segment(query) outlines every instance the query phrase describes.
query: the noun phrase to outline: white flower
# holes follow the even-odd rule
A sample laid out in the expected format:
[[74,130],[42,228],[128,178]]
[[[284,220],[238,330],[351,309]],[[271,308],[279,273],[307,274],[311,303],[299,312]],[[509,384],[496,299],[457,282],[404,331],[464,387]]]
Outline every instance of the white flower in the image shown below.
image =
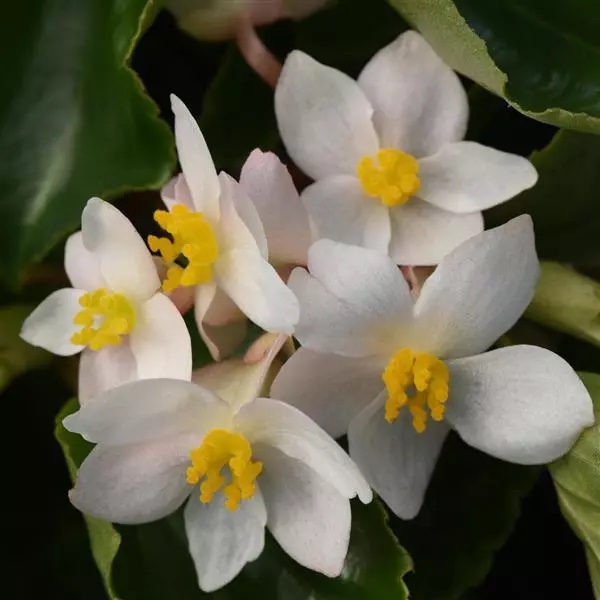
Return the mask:
[[287,58],[275,93],[275,106],[281,136],[292,159],[316,182],[301,194],[320,237],[378,250],[389,255],[398,265],[435,265],[457,245],[484,229],[480,211],[507,200],[537,182],[536,170],[526,159],[489,148],[474,142],[463,141],[468,115],[467,97],[458,77],[439,58],[419,34],[409,31],[378,52],[364,68],[357,81],[334,69],[323,65],[300,51],[293,51]]
[[201,589],[210,592],[230,582],[248,562],[256,559],[263,550],[265,525],[289,556],[306,567],[333,577],[341,572],[349,542],[351,516],[349,499],[357,495],[364,502],[370,502],[373,494],[358,469],[335,441],[300,411],[278,400],[256,397],[276,349],[258,365],[246,366],[239,360],[210,366],[200,379],[221,395],[193,383],[164,379],[132,383],[113,390],[64,421],[65,427],[98,444],[80,467],[76,485],[70,495],[73,504],[83,512],[117,523],[142,523],[159,519],[173,512],[188,499],[184,512],[186,534]]
[[350,454],[373,487],[399,517],[412,518],[418,513],[441,447],[451,426],[471,446],[501,459],[522,464],[542,464],[556,459],[569,449],[583,428],[593,424],[592,402],[587,391],[571,367],[559,356],[539,347],[520,345],[484,352],[521,317],[532,296],[539,269],[530,217],[523,215],[498,228],[480,234],[468,240],[446,257],[424,284],[414,304],[407,285],[393,261],[376,251],[323,240],[310,247],[308,264],[310,272],[297,268],[288,283],[300,299],[301,317],[295,334],[303,346],[288,360],[272,385],[272,394],[300,408],[334,437],[348,433]]
[[[171,239],[149,236],[150,248],[161,255],[170,266],[163,287],[167,293],[180,286],[195,287],[195,316],[201,335],[215,358],[231,352],[245,335],[245,316],[268,332],[292,333],[299,311],[297,300],[268,262],[267,239],[259,216],[252,202],[239,184],[225,173],[218,175],[205,141],[195,120],[183,103],[177,97],[171,96],[172,106],[175,117],[175,132],[178,154],[183,173],[170,182],[163,192],[162,197],[170,212],[156,211],[155,220],[170,234]],[[181,255],[188,260],[184,268],[175,262]]]
[[190,380],[192,365],[190,337],[182,317],[171,301],[160,292],[160,281],[151,255],[144,242],[128,219],[116,208],[98,198],[91,198],[82,212],[82,230],[68,238],[65,250],[65,269],[73,287],[55,291],[36,308],[23,324],[21,337],[34,346],[39,346],[61,356],[67,356],[82,352],[79,365],[79,398],[82,403],[110,388],[126,382],[153,377],[167,377]]

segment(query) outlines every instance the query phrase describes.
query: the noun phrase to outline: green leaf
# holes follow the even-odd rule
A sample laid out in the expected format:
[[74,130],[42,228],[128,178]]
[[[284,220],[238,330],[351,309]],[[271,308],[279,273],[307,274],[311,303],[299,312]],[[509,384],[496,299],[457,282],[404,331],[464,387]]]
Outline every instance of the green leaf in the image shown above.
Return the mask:
[[505,543],[519,514],[521,498],[529,492],[540,472],[540,467],[525,467],[504,462],[472,449],[452,434],[445,443],[422,509],[418,516],[411,521],[391,520],[391,526],[413,558],[415,572],[406,579],[413,600],[453,600],[461,597],[464,592],[482,581],[491,567],[495,552]]
[[561,0],[505,0],[493,2],[472,0],[388,0],[407,20],[420,30],[440,55],[455,69],[503,97],[516,108],[530,117],[561,127],[591,132],[600,132],[600,42],[596,32],[600,8],[594,0],[576,0],[566,3]]
[[575,533],[584,544],[590,574],[596,599],[600,599],[600,424],[600,374],[581,373],[580,375],[594,402],[595,425],[584,432],[570,452],[560,459],[551,464],[549,468],[557,491],[561,510]]
[[167,180],[174,164],[171,132],[157,116],[157,107],[144,93],[141,83],[127,65],[151,4],[144,0],[31,0],[6,6],[0,26],[5,68],[0,77],[0,150],[0,249],[3,259],[0,265],[0,276],[16,285],[28,264],[39,259],[63,236],[78,225],[84,203],[93,195],[111,195],[126,190],[159,187]]

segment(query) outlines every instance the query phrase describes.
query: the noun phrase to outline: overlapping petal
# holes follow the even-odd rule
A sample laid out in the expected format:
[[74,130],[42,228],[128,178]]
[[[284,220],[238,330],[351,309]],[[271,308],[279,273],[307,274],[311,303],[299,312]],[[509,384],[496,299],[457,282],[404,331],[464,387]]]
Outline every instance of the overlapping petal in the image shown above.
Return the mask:
[[102,275],[98,261],[92,253],[88,251],[83,242],[83,236],[81,230],[68,237],[65,247],[65,270],[73,287],[79,289],[90,291],[105,287],[107,284]]

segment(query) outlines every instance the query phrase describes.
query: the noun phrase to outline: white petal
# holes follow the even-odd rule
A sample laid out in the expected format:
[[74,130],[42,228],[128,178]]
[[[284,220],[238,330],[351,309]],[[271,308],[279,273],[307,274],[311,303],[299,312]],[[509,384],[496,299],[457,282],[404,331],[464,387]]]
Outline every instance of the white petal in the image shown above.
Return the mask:
[[407,409],[402,410],[397,420],[392,423],[386,422],[384,406],[387,392],[384,392],[351,422],[348,436],[350,453],[373,488],[387,504],[392,512],[402,519],[413,519],[419,512],[437,460],[449,428],[444,422],[428,421],[426,429],[423,433],[417,433],[412,426],[412,417]]
[[249,195],[260,216],[268,242],[269,252],[272,262],[306,265],[308,248],[311,242],[311,234],[307,213],[287,169],[275,154],[257,149],[250,154],[241,171],[240,183]]
[[265,525],[267,520],[267,515],[264,503],[259,490],[252,498],[242,501],[237,510],[232,512],[226,508],[221,494],[216,495],[212,502],[205,504],[200,502],[196,489],[192,494],[185,508],[185,526],[190,552],[195,566],[200,588],[205,592],[211,592],[224,586],[237,576],[245,564],[258,558],[263,550]]
[[79,402],[83,406],[109,389],[137,380],[138,376],[136,362],[131,350],[129,343],[125,342],[117,346],[108,346],[97,351],[86,348],[81,354],[79,362],[78,397]]
[[341,573],[348,548],[351,525],[350,501],[332,485],[304,463],[289,457],[276,449],[256,447],[256,455],[263,463],[264,467],[259,479],[259,483],[267,509],[269,530],[286,553],[303,566],[331,577],[336,577]]
[[111,291],[118,292],[136,301],[143,301],[151,297],[161,285],[153,259],[144,241],[137,232],[132,224],[120,211],[110,204],[98,198],[91,198],[82,213],[82,231],[84,246],[96,257],[101,272]]
[[501,203],[534,185],[537,180],[537,172],[529,160],[520,156],[499,151],[474,142],[464,142],[447,144],[436,154],[419,161],[421,185],[418,195],[428,202],[446,210],[459,213],[465,213],[484,210]]
[[81,435],[90,442],[114,445],[131,444],[186,434],[191,434],[200,439],[204,432],[227,419],[230,414],[229,406],[210,391],[195,384],[179,380],[165,379],[146,379],[123,385],[108,391],[62,421],[66,429]]
[[292,333],[299,316],[299,309],[297,300],[292,292],[279,277],[273,267],[256,252],[235,249],[218,258],[214,268],[216,283],[255,324],[267,331],[271,332]]
[[351,358],[330,354],[318,353],[303,347],[299,349],[286,361],[273,382],[270,393],[272,397],[292,405],[301,410],[332,436],[336,438],[346,434],[350,421],[372,401],[382,390],[384,386],[381,376],[386,365],[385,360],[365,357]]
[[216,222],[219,217],[219,204],[220,186],[216,170],[209,149],[196,121],[182,101],[171,93],[171,105],[175,118],[175,134],[178,156],[196,211],[204,213],[211,222]]
[[317,240],[323,238],[373,249],[387,255],[390,238],[390,222],[389,209],[377,200],[365,196],[356,177],[345,175],[326,178],[309,186],[303,192],[301,196],[314,225]]
[[357,495],[365,503],[371,502],[372,494],[370,489],[357,467],[339,445],[311,419],[295,408],[277,400],[265,398],[258,398],[253,402],[244,405],[236,417],[236,425],[252,444],[256,443],[274,447],[290,457],[303,462],[336,488],[345,498],[351,498]]
[[204,317],[205,324],[216,326],[220,326],[225,325],[234,321],[239,321],[245,319],[245,316],[237,306],[225,292],[219,288],[218,287]]
[[388,355],[396,349],[399,337],[405,338],[405,330],[411,318],[412,300],[409,289],[398,268],[389,258],[375,251],[325,240],[321,240],[312,245],[309,251],[309,265],[311,276],[302,269],[295,269],[288,283],[299,299],[301,312],[295,335],[303,345],[321,352],[333,352],[347,356]]
[[539,271],[531,218],[527,215],[522,215],[497,228],[482,233],[465,242],[446,257],[424,284],[414,309],[417,326],[419,345],[422,349],[446,358],[467,356],[478,353],[488,348],[518,320],[531,300]]
[[74,324],[73,320],[75,316],[82,308],[79,303],[81,296],[87,291],[70,288],[64,288],[54,292],[38,305],[23,323],[20,335],[29,344],[40,347],[60,356],[69,356],[80,352],[85,346],[71,344],[70,339],[80,326]]
[[106,287],[106,283],[100,271],[100,267],[97,258],[84,247],[82,232],[78,231],[70,236],[67,240],[65,247],[65,270],[73,287],[79,289],[91,291],[101,288]]
[[161,190],[161,198],[169,211],[172,209],[174,205],[179,204],[186,205],[191,211],[195,210],[193,200],[188,186],[183,173],[180,173],[171,179]]
[[475,235],[482,232],[484,227],[483,218],[480,212],[458,215],[440,209],[417,198],[412,198],[406,205],[395,207],[391,210],[392,233],[389,249],[389,254],[396,264],[416,266],[433,265],[439,264],[444,257],[463,242]]
[[190,441],[186,438],[177,437],[155,442],[122,446],[96,446],[84,461],[79,470],[75,486],[69,495],[71,502],[83,513],[115,523],[136,524],[157,520],[175,511],[190,493],[191,487],[186,482],[186,467],[189,463]]
[[548,350],[533,346],[513,346],[495,350],[478,356],[449,361],[450,375],[450,397],[447,403],[447,418],[467,443],[487,453],[507,461],[523,464],[541,464],[553,461],[568,451],[584,428],[594,425],[594,417],[591,399],[584,385],[570,366],[561,358]]
[[149,300],[139,307],[136,326],[129,336],[131,349],[136,361],[138,377],[142,379],[151,378],[165,378],[191,380],[192,359],[191,340],[184,320],[177,308],[169,299],[161,293],[157,293]]
[[466,130],[468,115],[468,105],[466,93],[458,77],[435,53],[425,40],[417,32],[407,31],[377,53],[369,62],[361,73],[358,82],[375,109],[373,120],[383,147],[398,148],[418,157],[431,155],[445,144],[462,139]]
[[359,161],[363,156],[375,154],[379,147],[377,135],[371,121],[372,107],[357,83],[342,72],[321,64],[297,49],[288,55],[275,91],[275,110],[281,136],[292,159],[306,174],[315,179],[342,174],[354,174]]

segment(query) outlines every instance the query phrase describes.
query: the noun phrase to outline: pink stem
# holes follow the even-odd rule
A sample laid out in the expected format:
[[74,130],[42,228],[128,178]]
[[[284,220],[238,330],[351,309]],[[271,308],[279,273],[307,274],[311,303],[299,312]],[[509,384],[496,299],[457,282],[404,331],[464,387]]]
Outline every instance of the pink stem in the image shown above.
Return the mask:
[[236,41],[239,49],[242,55],[248,64],[268,85],[274,89],[277,83],[282,67],[281,63],[278,60],[266,47],[256,32],[252,24],[248,18],[243,18],[240,21],[236,30]]

